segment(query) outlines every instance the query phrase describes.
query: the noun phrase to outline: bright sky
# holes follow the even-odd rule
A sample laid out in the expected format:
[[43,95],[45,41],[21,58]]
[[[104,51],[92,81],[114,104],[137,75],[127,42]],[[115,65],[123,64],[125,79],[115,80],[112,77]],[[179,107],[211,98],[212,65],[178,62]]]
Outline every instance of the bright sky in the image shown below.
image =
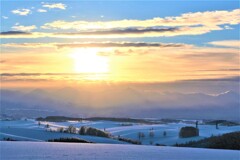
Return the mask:
[[184,1],[180,0],[160,1],[57,1],[12,1],[2,0],[1,5],[1,71],[2,83],[14,83],[24,81],[68,81],[74,80],[78,81],[87,80],[145,82],[162,82],[180,80],[232,77],[239,76],[239,29],[240,17],[239,1],[230,0],[218,1]]

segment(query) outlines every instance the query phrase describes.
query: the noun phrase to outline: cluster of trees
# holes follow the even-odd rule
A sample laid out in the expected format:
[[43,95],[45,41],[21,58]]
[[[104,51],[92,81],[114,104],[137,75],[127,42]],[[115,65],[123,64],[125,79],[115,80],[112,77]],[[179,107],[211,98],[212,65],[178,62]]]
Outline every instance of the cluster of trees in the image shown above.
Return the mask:
[[106,137],[108,138],[112,136],[107,132],[103,131],[99,129],[94,128],[92,127],[82,126],[79,130],[79,134],[84,135],[89,135],[102,137]]
[[134,140],[129,138],[125,138],[120,136],[118,136],[118,140],[121,141],[122,141],[133,144],[141,145],[141,141]]
[[229,149],[236,150],[240,150],[240,132],[238,131],[239,132],[235,132],[224,134],[220,136],[214,136],[197,141],[191,141],[187,143],[183,144],[177,144],[174,146],[184,147],[188,147],[205,148],[222,149]]
[[[85,135],[89,135],[102,137],[106,137],[108,138],[112,136],[107,132],[105,130],[103,131],[99,129],[91,127],[83,126],[78,129],[72,125],[71,125],[66,128],[61,127],[56,130],[57,132],[66,133],[76,134]],[[46,124],[45,127],[47,130],[48,131],[53,131],[50,127],[50,125],[48,124]]]
[[180,129],[179,136],[181,138],[185,138],[199,136],[199,129],[191,126],[185,126],[187,127],[183,127]]
[[58,139],[51,139],[47,141],[50,142],[62,142],[77,143],[93,143],[91,142],[77,138],[60,138]]
[[9,137],[7,138],[3,138],[3,141],[18,141]]

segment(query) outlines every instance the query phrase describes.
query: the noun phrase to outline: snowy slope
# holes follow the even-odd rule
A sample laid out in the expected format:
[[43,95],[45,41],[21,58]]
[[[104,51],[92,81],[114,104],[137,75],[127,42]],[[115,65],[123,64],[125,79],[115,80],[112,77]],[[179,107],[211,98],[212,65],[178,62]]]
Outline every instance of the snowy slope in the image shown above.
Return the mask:
[[[44,125],[38,126],[38,122],[31,120],[26,121],[22,120],[23,121],[0,121],[0,140],[4,138],[8,138],[8,137],[12,138],[16,140],[25,141],[46,141],[50,139],[63,138],[71,138],[69,137],[78,138],[97,143],[122,144],[126,144],[126,142],[123,142],[108,138],[92,136],[86,136],[77,134],[73,134],[56,132],[51,132],[47,131],[44,129]],[[51,123],[48,124],[51,124],[52,128],[64,126],[68,127],[67,126],[69,125],[59,125]],[[67,124],[71,124],[70,122],[66,122]]]
[[[178,136],[180,128],[186,126],[195,126],[194,124],[178,123],[161,124],[153,125],[149,125],[132,123],[131,122],[132,126],[124,126],[120,125],[124,122],[100,121],[93,121],[73,122],[75,121],[67,122],[41,122],[41,126],[38,126],[38,122],[34,120],[20,120],[16,121],[0,121],[0,140],[4,138],[11,137],[17,140],[40,141],[45,141],[51,139],[59,138],[64,137],[75,137],[94,142],[99,143],[122,144],[126,142],[123,142],[107,138],[98,137],[90,136],[84,136],[76,134],[72,134],[55,132],[46,132],[44,126],[49,123],[51,129],[56,129],[60,127],[68,127],[70,124],[78,128],[82,126],[89,126],[104,130],[104,128],[114,136],[119,136],[136,140],[139,140],[138,135],[139,132],[144,133],[145,137],[140,139],[141,143],[147,145],[151,144],[155,145],[156,144],[173,145],[177,143],[184,143],[193,140],[197,140],[212,136],[213,135],[220,135],[226,133],[237,131],[240,131],[240,126],[219,126],[219,129],[215,129],[215,125],[199,125],[200,135],[201,136],[189,138],[179,138]],[[153,128],[154,133],[154,137],[149,137],[149,131]],[[162,133],[166,131],[167,135],[165,137]]]
[[[201,135],[197,137],[185,138],[179,138],[178,134],[181,128],[182,127],[187,126],[191,126],[195,127],[195,125],[193,124],[177,123],[170,123],[168,124],[148,125],[136,125],[124,127],[118,127],[108,128],[107,131],[108,131],[114,135],[119,135],[123,137],[134,139],[138,139],[138,133],[140,132],[145,134],[145,137],[140,139],[143,145],[144,144],[150,144],[151,142],[154,144],[158,143],[159,144],[169,145],[173,145],[177,143],[185,143],[192,140],[198,140],[209,137],[213,135],[220,135],[226,133],[238,131],[240,131],[240,126],[220,126],[217,130],[214,125],[199,125],[199,135]],[[150,129],[153,129],[154,133],[154,137],[150,137],[149,134]],[[165,137],[163,134],[165,130],[167,134]]]
[[187,148],[165,147],[134,145],[122,145],[100,144],[83,144],[61,143],[35,142],[0,142],[1,151],[0,158],[2,160],[44,160],[48,159],[55,160],[64,160],[68,159],[75,160],[135,160],[239,160],[240,156],[240,151],[224,150],[205,149]]

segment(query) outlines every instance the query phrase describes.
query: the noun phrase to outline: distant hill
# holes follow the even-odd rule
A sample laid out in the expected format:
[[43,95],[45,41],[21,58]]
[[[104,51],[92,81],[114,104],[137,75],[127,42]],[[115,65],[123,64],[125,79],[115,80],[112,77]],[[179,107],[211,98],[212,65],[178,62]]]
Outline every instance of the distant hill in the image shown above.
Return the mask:
[[209,121],[205,122],[205,124],[210,125],[216,125],[217,122],[219,125],[228,126],[233,126],[240,125],[239,123],[225,120],[212,120],[214,121]]
[[239,108],[240,104],[239,99],[239,92],[235,92],[230,90],[217,93],[219,94],[209,94],[198,92],[189,93],[181,92],[159,92],[152,90],[146,92],[141,88],[122,86],[123,87],[115,86],[102,87],[104,88],[95,90],[91,88],[71,88],[67,87],[54,89],[38,88],[31,90],[11,90],[1,89],[0,92],[0,111],[1,109],[0,118],[12,117],[19,118],[25,117],[30,118],[43,117],[53,115],[60,115],[78,117],[127,117],[150,118],[171,118],[173,117],[177,119],[218,119],[233,120],[240,121],[239,112]]
[[80,118],[76,118],[61,116],[48,116],[45,118],[41,118],[43,117],[36,118],[37,121],[45,121],[54,122],[58,122],[73,121],[80,121],[84,119]]
[[48,116],[44,118],[40,117],[36,118],[36,121],[42,121],[57,122],[74,121],[80,121],[84,120],[95,121],[103,120],[107,121],[124,122],[136,123],[153,124],[157,124],[161,122],[152,121],[143,119],[126,118],[121,118],[105,117],[98,117],[82,118],[71,117],[59,116]]
[[142,119],[126,118],[121,118],[105,117],[92,117],[90,118],[86,118],[85,120],[97,121],[101,120],[112,121],[119,122],[123,122],[138,123],[153,124],[159,123],[158,122]]

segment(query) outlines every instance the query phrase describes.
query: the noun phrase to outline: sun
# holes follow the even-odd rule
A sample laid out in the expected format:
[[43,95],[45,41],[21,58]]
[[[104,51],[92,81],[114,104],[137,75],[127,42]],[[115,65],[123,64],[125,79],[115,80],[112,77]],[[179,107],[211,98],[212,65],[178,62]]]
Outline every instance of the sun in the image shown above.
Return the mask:
[[75,49],[71,56],[73,58],[74,62],[74,68],[75,72],[80,73],[108,73],[109,71],[109,59],[106,57],[97,55],[97,54],[99,51],[99,49],[95,48],[89,48],[85,49]]

